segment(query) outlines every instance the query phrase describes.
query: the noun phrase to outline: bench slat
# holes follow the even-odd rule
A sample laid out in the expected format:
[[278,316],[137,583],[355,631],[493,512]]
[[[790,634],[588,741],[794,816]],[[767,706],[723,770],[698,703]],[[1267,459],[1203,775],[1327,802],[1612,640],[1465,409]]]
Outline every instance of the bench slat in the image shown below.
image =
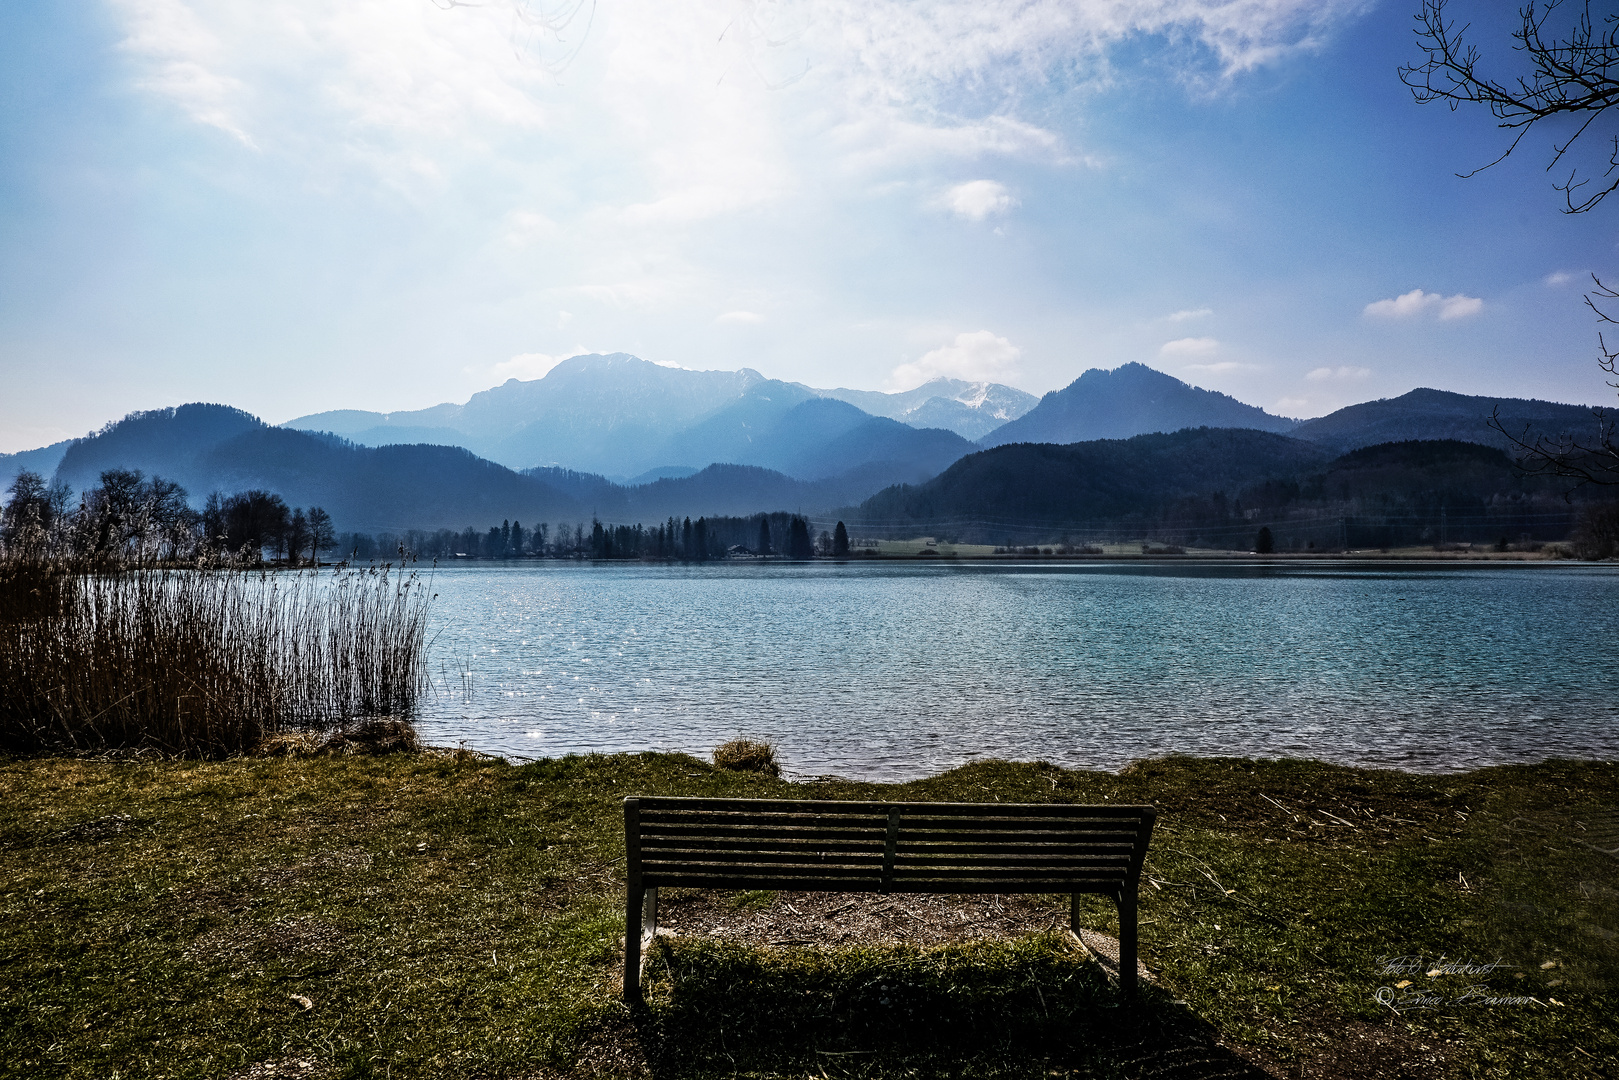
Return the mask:
[[886,830],[856,830],[813,828],[798,828],[726,826],[720,827],[665,828],[642,834],[649,840],[673,842],[685,839],[701,840],[712,839],[803,841],[807,842],[821,840],[831,842],[883,844]]
[[[689,876],[722,877],[744,876],[751,877],[768,876],[779,883],[772,888],[790,887],[780,882],[795,882],[800,880],[866,878],[880,880],[882,869],[880,865],[864,866],[789,864],[778,866],[756,863],[744,864],[740,871],[737,865],[723,862],[706,863],[679,863],[664,867],[657,864],[644,864],[645,879],[650,883],[666,882],[669,878]],[[811,886],[792,886],[806,888]]]
[[899,809],[903,815],[942,817],[983,816],[1008,817],[1126,817],[1140,819],[1143,807],[1131,805],[1117,806],[1055,803],[1033,804],[1005,803],[898,803],[882,802],[664,797],[640,796],[639,800],[643,819],[675,809],[685,815],[695,810],[745,816],[760,814],[789,814],[821,817],[849,814],[863,815],[885,819],[891,809]]
[[772,838],[712,838],[704,836],[643,838],[643,851],[671,852],[676,851],[732,850],[738,851],[759,850],[800,850],[826,852],[843,852],[857,854],[882,854],[883,846],[881,842],[862,842],[822,839],[807,839],[796,837]]
[[1132,855],[1135,849],[1134,843],[1108,842],[1098,843],[1061,840],[1044,843],[1024,843],[1005,838],[992,841],[951,843],[939,842],[922,845],[901,841],[897,852],[918,855],[979,854],[991,855],[1002,853],[1026,852],[1032,855],[1054,855],[1088,853]]
[[988,856],[944,856],[934,857],[900,856],[895,861],[895,869],[937,866],[1016,866],[1045,865],[1064,868],[1079,866],[1118,867],[1128,868],[1131,860],[1128,855],[1111,856],[1086,854],[1053,856],[1026,853]]
[[1102,834],[1135,835],[1139,830],[1139,820],[1103,819],[1015,819],[965,818],[951,819],[910,817],[902,814],[900,820],[907,833],[912,835],[933,833],[1012,832],[1023,834],[1096,832]]
[[880,852],[865,856],[842,854],[823,855],[813,851],[747,851],[743,852],[704,851],[685,853],[643,853],[643,865],[651,868],[716,864],[792,864],[819,868],[836,865],[852,867],[883,867],[883,857]]
[[1028,844],[1089,844],[1095,847],[1123,847],[1134,848],[1137,837],[1115,832],[926,832],[919,834],[911,828],[900,832],[900,844],[910,847],[932,844],[1012,844],[1019,841]]

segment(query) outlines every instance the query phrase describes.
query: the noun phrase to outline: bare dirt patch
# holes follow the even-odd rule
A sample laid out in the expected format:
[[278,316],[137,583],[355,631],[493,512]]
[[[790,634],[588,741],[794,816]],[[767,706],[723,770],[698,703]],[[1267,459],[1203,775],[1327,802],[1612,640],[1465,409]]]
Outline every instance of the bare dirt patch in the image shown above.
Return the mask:
[[976,940],[1004,940],[1067,927],[1067,907],[1044,898],[1021,896],[833,893],[808,892],[748,893],[702,890],[664,889],[659,896],[658,927],[677,935],[701,936],[759,946],[815,945],[836,946],[903,943],[925,948]]

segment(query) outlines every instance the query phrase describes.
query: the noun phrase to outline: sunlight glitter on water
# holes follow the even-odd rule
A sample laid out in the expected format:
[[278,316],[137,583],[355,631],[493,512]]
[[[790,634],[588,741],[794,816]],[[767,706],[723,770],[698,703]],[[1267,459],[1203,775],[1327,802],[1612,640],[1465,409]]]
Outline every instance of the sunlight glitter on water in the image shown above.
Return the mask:
[[430,635],[436,688],[419,718],[424,739],[528,758],[576,752],[665,749],[701,754],[741,733],[775,742],[790,773],[908,779],[988,756],[1106,769],[1162,753],[1306,756],[1351,764],[1441,770],[1558,756],[1619,757],[1619,640],[1613,633],[1619,575],[1612,567],[1346,564],[834,565],[659,566],[526,563],[439,569]]

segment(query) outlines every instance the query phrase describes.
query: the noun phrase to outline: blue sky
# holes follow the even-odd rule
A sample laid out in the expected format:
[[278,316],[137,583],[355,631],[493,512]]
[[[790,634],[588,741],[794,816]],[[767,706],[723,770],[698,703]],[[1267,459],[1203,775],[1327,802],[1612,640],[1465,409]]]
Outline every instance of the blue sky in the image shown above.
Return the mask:
[[[404,409],[455,399],[583,351],[623,351],[691,368],[751,368],[813,385],[902,390],[934,374],[993,379],[1044,393],[1087,369],[1138,361],[1277,412],[1304,417],[1419,386],[1598,403],[1613,401],[1594,362],[1596,326],[1580,299],[1591,271],[1619,276],[1619,207],[1567,217],[1544,169],[1551,133],[1531,135],[1513,159],[1468,181],[1454,175],[1493,159],[1505,144],[1487,114],[1415,105],[1394,70],[1416,59],[1411,0],[1116,0],[740,2],[356,0],[336,5],[308,0],[96,0],[0,7],[0,451],[43,445],[139,409],[207,399],[241,406],[273,422],[327,408]],[[1491,57],[1509,66],[1510,9],[1455,1]]]

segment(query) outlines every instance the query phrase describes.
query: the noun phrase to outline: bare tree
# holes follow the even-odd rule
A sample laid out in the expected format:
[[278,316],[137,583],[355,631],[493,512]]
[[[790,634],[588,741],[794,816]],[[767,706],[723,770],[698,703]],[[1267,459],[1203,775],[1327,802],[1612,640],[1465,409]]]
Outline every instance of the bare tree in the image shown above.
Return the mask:
[[320,563],[320,552],[324,549],[330,549],[334,542],[334,533],[330,515],[319,506],[309,508],[307,517],[311,558],[312,565],[318,567]]
[[284,537],[287,547],[289,560],[294,567],[299,563],[301,549],[310,541],[310,531],[305,513],[302,508],[295,508],[288,521]]
[[[1560,142],[1555,139],[1548,171],[1561,167],[1574,148],[1619,103],[1619,14],[1606,14],[1593,21],[1589,0],[1581,5],[1566,36],[1547,38],[1547,23],[1564,0],[1532,1],[1519,10],[1520,25],[1512,34],[1514,49],[1529,60],[1530,74],[1502,80],[1482,73],[1480,49],[1465,40],[1471,25],[1458,27],[1445,16],[1446,0],[1422,0],[1417,35],[1426,61],[1398,72],[1419,102],[1443,101],[1455,110],[1465,103],[1487,105],[1502,128],[1517,132],[1499,158],[1463,176],[1471,176],[1508,158],[1535,125],[1564,118],[1575,126]],[[1516,447],[1520,466],[1529,473],[1575,479],[1577,484],[1619,485],[1619,440],[1612,411],[1594,408],[1594,431],[1589,435],[1535,435],[1527,428],[1508,432],[1496,410],[1489,423]],[[1565,214],[1589,212],[1619,187],[1619,134],[1609,134],[1606,166],[1594,190],[1571,164],[1567,179],[1553,185],[1565,198]],[[1619,300],[1619,294],[1593,274],[1594,289],[1584,299],[1601,323],[1619,325],[1610,301]],[[1608,347],[1605,335],[1599,332],[1599,364],[1608,375],[1619,377],[1619,349]]]
[[[1503,129],[1517,132],[1500,157],[1464,176],[1471,176],[1508,158],[1537,123],[1568,117],[1576,125],[1563,141],[1554,140],[1548,171],[1562,167],[1576,144],[1586,137],[1610,109],[1619,106],[1619,15],[1607,14],[1594,23],[1587,0],[1565,36],[1547,40],[1546,23],[1563,1],[1531,2],[1519,10],[1520,26],[1512,35],[1515,50],[1528,58],[1531,74],[1500,80],[1480,72],[1481,51],[1465,39],[1471,24],[1458,28],[1444,16],[1447,0],[1422,0],[1416,36],[1427,59],[1417,66],[1400,68],[1399,75],[1419,102],[1445,101],[1453,110],[1465,103],[1487,105]],[[1567,179],[1553,186],[1565,195],[1565,213],[1588,212],[1619,187],[1619,134],[1609,134],[1608,163],[1595,189],[1585,190],[1592,180],[1579,178],[1579,168],[1570,165]]]
[[[1565,433],[1554,437],[1533,434],[1527,426],[1519,431],[1509,431],[1502,422],[1498,406],[1489,423],[1516,447],[1519,466],[1528,473],[1574,479],[1577,487],[1587,484],[1619,486],[1619,432],[1613,410],[1593,408],[1594,432],[1586,437]],[[1601,323],[1619,325],[1619,319],[1598,302],[1619,301],[1619,292],[1606,286],[1593,275],[1593,292],[1584,298]],[[1599,364],[1608,375],[1619,378],[1619,348],[1608,347],[1605,334],[1599,332]],[[1619,382],[1610,381],[1608,385],[1619,391]]]

